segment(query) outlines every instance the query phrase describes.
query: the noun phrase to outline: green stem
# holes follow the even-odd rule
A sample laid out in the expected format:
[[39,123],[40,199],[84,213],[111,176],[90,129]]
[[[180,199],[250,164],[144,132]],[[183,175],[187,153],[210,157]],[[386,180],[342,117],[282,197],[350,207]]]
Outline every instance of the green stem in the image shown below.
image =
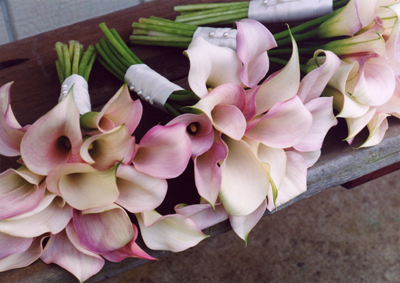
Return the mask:
[[108,47],[114,55],[114,56],[118,58],[121,63],[126,67],[127,70],[131,65],[125,58],[121,56],[112,44],[107,40],[105,40]]
[[[93,52],[87,65],[86,70],[84,77],[86,80],[87,81],[89,80],[89,76],[93,65],[96,58],[96,54],[97,53]],[[94,51],[94,47],[91,45],[88,47],[93,47],[93,51]]]
[[181,23],[180,23],[170,20],[159,18],[153,16],[148,19],[146,18],[141,18],[139,19],[139,23],[144,24],[155,25],[172,28],[176,29],[193,31],[194,32],[197,28],[197,27],[192,25]]
[[342,7],[346,5],[351,1],[349,0],[337,0],[333,1],[333,9],[335,10]]
[[197,12],[185,15],[177,16],[176,19],[177,22],[191,22],[195,20],[199,20],[209,18],[213,18],[222,16],[226,15],[235,14],[240,12],[244,12],[248,15],[248,8],[239,8],[237,9],[228,10],[224,9],[216,9]]
[[81,48],[79,43],[77,42],[75,43],[74,44],[73,62],[72,67],[72,74],[78,74],[79,72],[79,62],[81,55]]
[[[112,30],[111,28],[111,33],[112,33],[114,37],[118,42],[124,49],[127,54],[135,61],[135,64],[142,64],[142,62],[128,47],[122,39],[116,30],[113,28]],[[124,58],[126,59],[129,61],[131,61],[127,59],[128,58]]]
[[105,38],[101,38],[100,41],[100,45],[105,54],[106,57],[110,59],[121,72],[125,73],[127,69],[127,67],[122,64],[119,59],[115,56],[114,55],[109,48],[106,42],[106,40]]
[[189,45],[191,41],[191,39],[190,38],[190,42],[184,42],[162,41],[157,38],[155,41],[150,40],[146,39],[142,40],[141,39],[137,39],[136,36],[130,36],[131,42],[132,44],[141,45],[163,46],[168,47],[174,47],[187,48]]
[[232,3],[221,3],[201,4],[183,5],[175,6],[174,9],[175,11],[180,12],[184,12],[202,10],[220,8],[226,8],[224,9],[234,8],[239,6],[248,7],[249,3],[250,2],[236,2]]
[[164,106],[169,112],[175,116],[178,116],[182,114],[179,112],[172,106],[167,102],[164,105]]
[[64,70],[64,77],[66,78],[70,76],[71,74],[71,63],[70,59],[69,52],[67,45],[63,44],[62,47],[63,54],[64,58],[64,65],[65,63]]
[[54,63],[56,63],[56,67],[60,83],[62,84],[65,79],[64,76],[62,67],[59,60],[58,60]]
[[191,21],[189,22],[185,22],[187,23],[198,26],[202,25],[211,24],[216,24],[222,22],[227,22],[232,23],[234,20],[247,18],[247,11],[243,12],[240,12],[233,14],[228,15],[220,16],[198,20]]
[[119,80],[124,81],[124,74],[122,74],[122,75],[117,72],[111,67],[107,64],[106,60],[102,60],[104,59],[100,57],[98,57],[98,60],[100,64],[112,74],[119,79]]
[[79,66],[78,74],[84,77],[86,73],[88,63],[91,58],[92,54],[94,53],[95,49],[93,45],[90,45],[87,49],[86,51],[82,57],[81,62]]
[[[117,75],[118,73],[118,77],[124,77],[125,73],[120,70],[114,63],[106,54],[99,43],[97,43],[96,46],[96,48],[98,52],[109,67],[110,68],[112,68]],[[103,64],[102,64],[103,66],[105,65]]]
[[137,28],[151,30],[161,32],[186,36],[193,36],[195,30],[178,29],[176,28],[169,27],[158,25],[147,24],[134,22],[132,25],[133,28]]
[[[315,29],[308,32],[306,32],[302,34],[297,34],[293,35],[294,38],[297,43],[299,42],[307,39],[318,38],[318,31],[319,30]],[[276,41],[277,45],[280,46],[287,44],[290,44],[292,41],[291,37]]]

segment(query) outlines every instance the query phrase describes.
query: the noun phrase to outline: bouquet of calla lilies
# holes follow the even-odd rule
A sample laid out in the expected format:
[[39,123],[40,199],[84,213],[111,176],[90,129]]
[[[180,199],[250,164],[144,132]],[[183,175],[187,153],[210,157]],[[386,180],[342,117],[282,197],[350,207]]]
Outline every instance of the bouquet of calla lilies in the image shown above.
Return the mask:
[[[317,162],[326,133],[337,124],[337,118],[346,118],[349,132],[347,141],[350,145],[363,127],[368,127],[369,137],[360,147],[372,146],[381,142],[388,127],[387,116],[400,117],[399,56],[400,2],[392,0],[336,1],[335,11],[316,24],[304,24],[274,35],[261,23],[252,19],[242,19],[236,22],[234,48],[221,46],[201,36],[191,38],[184,53],[190,62],[188,77],[190,90],[185,90],[148,68],[125,44],[116,31],[100,24],[105,38],[84,53],[78,42],[72,42],[69,47],[60,43],[56,45],[59,57],[58,69],[61,85],[60,101],[55,107],[31,125],[21,126],[11,111],[12,83],[0,87],[0,155],[19,156],[20,169],[7,169],[0,176],[0,271],[27,266],[39,258],[48,263],[56,263],[84,281],[101,270],[106,260],[116,262],[131,257],[153,260],[136,242],[139,232],[148,249],[178,252],[194,246],[209,236],[201,231],[227,219],[235,233],[247,243],[249,233],[267,210],[272,211],[307,190],[307,169]],[[100,63],[124,83],[99,112],[91,111],[87,84],[96,52]],[[161,215],[157,210],[168,192],[168,179],[179,178],[188,167],[193,166],[193,178],[200,200],[195,204],[176,203],[173,214]],[[168,123],[155,125],[140,138],[134,136],[143,113],[142,100],[132,99],[130,91],[173,117]],[[173,29],[183,25],[157,18]],[[270,72],[270,62],[281,64],[281,69]],[[317,40],[320,44],[306,47],[311,40]]]

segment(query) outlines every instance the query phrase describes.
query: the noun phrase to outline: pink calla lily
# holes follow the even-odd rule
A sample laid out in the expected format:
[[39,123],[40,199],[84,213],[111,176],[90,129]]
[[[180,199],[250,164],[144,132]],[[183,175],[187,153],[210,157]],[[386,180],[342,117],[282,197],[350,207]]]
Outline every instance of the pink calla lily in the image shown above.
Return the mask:
[[1,131],[0,140],[0,154],[6,156],[16,156],[20,155],[20,144],[25,131],[28,127],[22,128],[16,119],[11,108],[10,101],[10,88],[12,83],[8,83],[0,87],[0,133]]
[[158,125],[149,130],[142,138],[137,148],[133,161],[133,163],[136,169],[142,172],[155,177],[165,179],[174,178],[178,176],[185,170],[191,155],[191,142],[186,132],[186,125],[182,123],[178,123],[170,126],[164,126]]
[[52,234],[40,258],[47,264],[55,263],[72,273],[81,283],[86,280],[101,270],[105,262],[102,257],[85,249],[80,242],[77,234],[71,221],[64,230],[57,234]]
[[388,123],[387,118],[389,115],[385,113],[379,113],[374,115],[367,125],[369,132],[369,136],[367,139],[360,147],[367,147],[374,146],[380,143],[384,137],[385,133],[389,126]]
[[17,170],[9,169],[1,174],[0,175],[0,203],[2,204],[0,207],[0,220],[19,215],[30,211],[37,207],[43,198],[45,191],[45,187],[44,182],[40,185],[44,178],[43,176],[37,175],[31,172],[24,166]]
[[129,133],[132,134],[138,125],[142,115],[143,108],[140,100],[132,101],[127,84],[124,84],[110,100],[104,106],[100,112],[89,112],[81,117],[81,126],[88,129],[96,129],[101,132],[106,132],[125,123]]
[[46,175],[57,166],[69,162],[75,162],[80,160],[79,149],[82,144],[82,136],[79,123],[79,113],[73,98],[72,91],[65,98],[46,114],[37,120],[26,132],[21,141],[21,156],[26,166],[33,172],[40,175]]
[[27,238],[15,237],[7,234],[1,233],[0,234],[0,250],[2,251],[0,255],[0,266],[1,264],[1,260],[10,256],[14,254],[17,254],[26,251],[31,245],[33,241],[33,238]]
[[266,51],[278,46],[271,32],[263,25],[257,21],[249,19],[244,19],[236,23],[237,29],[237,55],[244,64],[243,68],[240,72],[241,81],[248,87],[252,87],[258,84],[264,77],[267,73],[269,69],[269,59]]
[[135,214],[138,220],[143,239],[147,247],[154,250],[168,250],[174,252],[179,252],[185,250],[198,244],[198,243],[209,236],[203,234],[194,221],[189,218],[179,214],[172,214],[163,216],[153,210],[151,211],[143,212],[139,214]]
[[87,250],[97,254],[108,254],[123,247],[133,239],[134,235],[134,231],[128,215],[125,210],[114,204],[84,211],[73,210],[73,223],[80,242]]
[[49,173],[46,182],[48,190],[56,194],[61,195],[66,202],[71,206],[80,210],[84,210],[111,204],[117,200],[119,194],[116,182],[116,169],[119,165],[116,165],[105,171],[100,171],[87,164],[81,163],[69,163],[57,167]]

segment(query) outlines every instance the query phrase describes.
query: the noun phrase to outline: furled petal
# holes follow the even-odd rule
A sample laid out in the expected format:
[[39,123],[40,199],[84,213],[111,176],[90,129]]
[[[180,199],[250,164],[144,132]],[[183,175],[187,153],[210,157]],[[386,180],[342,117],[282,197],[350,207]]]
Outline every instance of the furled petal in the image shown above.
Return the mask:
[[307,166],[307,168],[309,168],[311,167],[317,162],[321,155],[321,150],[315,150],[317,151],[303,152],[295,151],[299,154],[305,159]]
[[73,217],[73,222],[80,241],[85,248],[90,251],[99,254],[107,254],[123,247],[133,239],[134,233],[129,217],[125,211],[120,207],[114,204],[101,208],[83,211],[74,210]]
[[382,113],[387,113],[392,115],[400,119],[400,80],[397,76],[396,79],[396,85],[395,90],[391,98],[384,104],[377,107],[376,107],[379,112]]
[[278,148],[288,148],[298,143],[308,132],[312,124],[312,115],[302,103],[298,96],[296,96],[287,101],[278,103],[271,108],[260,120],[253,128],[246,133],[246,136],[252,139],[261,141],[268,146]]
[[157,250],[168,250],[174,252],[180,252],[196,245],[208,236],[202,233],[193,220],[182,215],[176,214],[167,215],[163,216],[155,211],[147,211],[140,214],[135,214],[138,220],[142,236],[145,243],[150,249]]
[[101,132],[105,132],[122,125],[125,124],[128,130],[129,134],[132,134],[140,122],[143,110],[140,100],[133,101],[128,90],[127,84],[124,84],[102,109],[101,112],[89,112],[81,117],[81,123],[84,128],[91,129],[97,129]]
[[61,198],[53,194],[46,193],[41,202],[36,208],[26,213],[0,221],[0,232],[19,237],[36,237],[45,233],[49,232],[56,234],[65,228],[72,216],[72,209],[70,206],[63,203]]
[[82,210],[107,205],[112,203],[117,199],[119,194],[116,182],[115,172],[118,165],[116,165],[105,171],[99,171],[87,164],[81,163],[69,163],[57,167],[50,172],[46,180],[48,190],[57,194],[60,194],[68,204],[77,209]]
[[375,114],[374,116],[368,124],[368,129],[370,134],[365,143],[364,143],[359,147],[368,147],[376,145],[380,143],[384,137],[385,133],[388,128],[388,123],[387,118],[389,115],[385,113],[378,113],[380,114]]
[[160,205],[164,199],[167,192],[168,185],[166,180],[150,176],[137,170],[133,166],[127,165],[119,165],[117,172],[117,186],[120,193],[116,203],[133,213],[137,213],[154,209]]
[[312,124],[308,132],[299,143],[293,146],[296,150],[308,152],[309,151],[315,151],[321,149],[324,140],[326,135],[330,128],[336,125],[337,121],[333,113],[333,97],[320,97],[315,99],[314,99],[305,104],[305,107],[309,110],[312,115]]
[[191,156],[198,156],[202,154],[208,150],[212,146],[214,138],[214,133],[211,121],[204,113],[200,115],[190,114],[192,113],[187,113],[178,116],[169,122],[167,125],[172,125],[178,123],[184,123],[187,127],[187,132],[191,142],[192,151]]
[[39,183],[43,181],[44,177],[35,174],[31,172],[24,166],[17,170],[9,169],[1,174],[0,175],[0,220],[12,217],[29,211],[37,207],[42,199],[45,192],[45,186],[43,185],[39,186]]
[[376,109],[374,108],[370,108],[370,109],[367,113],[360,117],[356,118],[346,118],[346,122],[348,127],[348,133],[349,131],[348,137],[345,139],[349,141],[351,140],[369,123],[373,117],[376,111]]
[[80,129],[79,118],[80,116],[71,91],[65,98],[46,114],[38,119],[26,132],[21,142],[21,156],[26,166],[33,172],[40,175],[46,175],[57,166],[69,162],[74,162],[80,160],[79,149],[82,144],[82,135]]
[[228,150],[225,144],[221,140],[220,136],[216,132],[215,136],[215,140],[212,147],[208,151],[194,159],[195,181],[197,190],[200,196],[205,199],[213,208],[218,196],[221,184],[221,170],[219,164],[223,159],[227,156]]
[[135,138],[130,135],[126,126],[124,124],[111,130],[91,137],[85,141],[80,149],[80,153],[83,160],[90,164],[95,168],[99,170],[106,170],[111,167],[120,160],[123,164],[127,164],[131,163],[133,157],[135,144]]
[[182,123],[178,123],[170,126],[165,126],[157,125],[148,131],[141,140],[137,149],[133,162],[136,169],[152,176],[165,179],[177,177],[185,170],[191,155],[191,142],[186,133],[186,125]]
[[276,200],[276,207],[272,199],[272,195],[270,192],[268,195],[268,204],[267,209],[271,211],[306,191],[307,187],[307,165],[303,157],[299,154],[293,151],[286,152],[287,158],[286,173],[281,185],[278,189],[278,194]]
[[192,219],[196,223],[200,230],[205,229],[228,219],[228,215],[222,204],[215,205],[215,210],[208,204],[202,204],[188,205],[180,204],[174,207],[176,213]]
[[1,233],[0,234],[0,251],[1,249],[0,258],[0,262],[2,261],[1,260],[14,254],[17,254],[25,251],[30,247],[32,242],[33,242],[33,238],[27,238],[15,237],[7,234]]
[[243,69],[240,72],[240,77],[242,81],[246,86],[251,87],[255,86],[267,74],[269,67],[269,59],[266,51],[278,46],[271,32],[263,25],[257,21],[249,19],[244,19],[236,23],[237,29],[237,54],[244,65]]
[[207,41],[200,37],[196,37],[192,41],[185,53],[188,57],[190,61],[190,68],[188,76],[189,85],[192,91],[201,98],[208,94],[208,87],[214,88],[220,85],[228,83],[234,83],[240,85],[241,83],[239,74],[242,67],[242,63],[234,50],[227,47],[219,47],[207,42]]
[[229,149],[228,156],[221,165],[222,173],[222,179],[220,192],[219,196],[226,210],[230,215],[239,216],[248,215],[257,209],[264,200],[270,187],[269,177],[265,167],[261,163],[249,145],[242,140],[238,141],[226,137],[225,142]]
[[[400,21],[396,20],[389,38],[386,42],[386,53],[387,57],[385,61],[385,63],[391,66],[394,71],[398,71],[400,67],[400,53],[399,49],[400,39]],[[392,10],[398,18],[400,14],[400,3],[396,3],[396,4],[386,7]]]
[[103,255],[103,257],[109,261],[114,262],[119,262],[128,257],[139,258],[149,260],[155,260],[157,259],[149,255],[139,247],[139,246],[135,241],[138,234],[138,230],[136,226],[132,224],[134,231],[135,238],[131,240],[128,244],[121,248],[115,251],[108,254]]
[[10,101],[10,88],[12,83],[8,83],[0,87],[0,145],[0,154],[6,156],[16,156],[20,155],[20,144],[25,131],[20,125],[17,121],[15,117],[11,108]]
[[67,270],[71,273],[81,282],[86,280],[101,270],[105,263],[104,259],[100,256],[85,249],[81,244],[71,221],[66,229],[57,234],[52,234],[41,256],[41,258],[46,264],[55,263]]
[[20,268],[25,267],[29,265],[38,259],[41,255],[43,250],[42,245],[43,240],[49,236],[45,236],[37,237],[27,249],[19,253],[14,254],[7,257],[1,260],[0,261],[0,272],[12,269]]
[[248,235],[250,232],[259,221],[263,215],[266,210],[267,206],[267,200],[265,199],[262,203],[255,211],[248,215],[242,216],[229,216],[230,223],[232,228],[237,235],[245,241],[245,242],[247,246],[247,241]]
[[257,93],[256,99],[257,111],[257,115],[263,113],[267,111],[274,105],[278,103],[289,99],[293,97],[297,94],[300,83],[300,77],[299,58],[297,45],[292,36],[292,41],[293,49],[291,58],[283,69],[269,76],[267,80],[262,84]]
[[193,108],[201,111],[207,115],[217,130],[229,136],[234,139],[239,139],[243,136],[246,126],[246,121],[242,112],[245,108],[246,98],[246,93],[241,86],[233,84],[224,84],[214,89],[193,106]]

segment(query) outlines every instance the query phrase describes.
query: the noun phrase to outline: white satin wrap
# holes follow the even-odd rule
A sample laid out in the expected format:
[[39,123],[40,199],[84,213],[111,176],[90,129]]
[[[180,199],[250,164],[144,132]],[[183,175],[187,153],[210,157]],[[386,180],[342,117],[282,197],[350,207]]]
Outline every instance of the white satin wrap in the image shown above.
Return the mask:
[[284,23],[290,21],[301,21],[316,18],[333,12],[332,0],[282,0],[255,0],[250,2],[248,14],[248,17],[263,23]]
[[61,86],[61,93],[58,102],[64,99],[73,86],[72,90],[74,97],[75,102],[78,108],[81,115],[91,111],[91,105],[90,98],[88,90],[88,84],[86,80],[81,76],[77,74],[73,74],[65,79]]
[[236,29],[226,28],[201,27],[198,27],[193,35],[193,39],[199,36],[203,38],[208,42],[212,44],[217,46],[228,47],[234,50],[236,50],[236,39],[237,31]]
[[125,75],[125,80],[128,84],[129,88],[134,90],[139,96],[141,99],[145,100],[149,103],[158,108],[166,112],[164,105],[170,95],[175,91],[184,89],[171,82],[167,79],[156,72],[144,64],[136,64],[130,66]]

